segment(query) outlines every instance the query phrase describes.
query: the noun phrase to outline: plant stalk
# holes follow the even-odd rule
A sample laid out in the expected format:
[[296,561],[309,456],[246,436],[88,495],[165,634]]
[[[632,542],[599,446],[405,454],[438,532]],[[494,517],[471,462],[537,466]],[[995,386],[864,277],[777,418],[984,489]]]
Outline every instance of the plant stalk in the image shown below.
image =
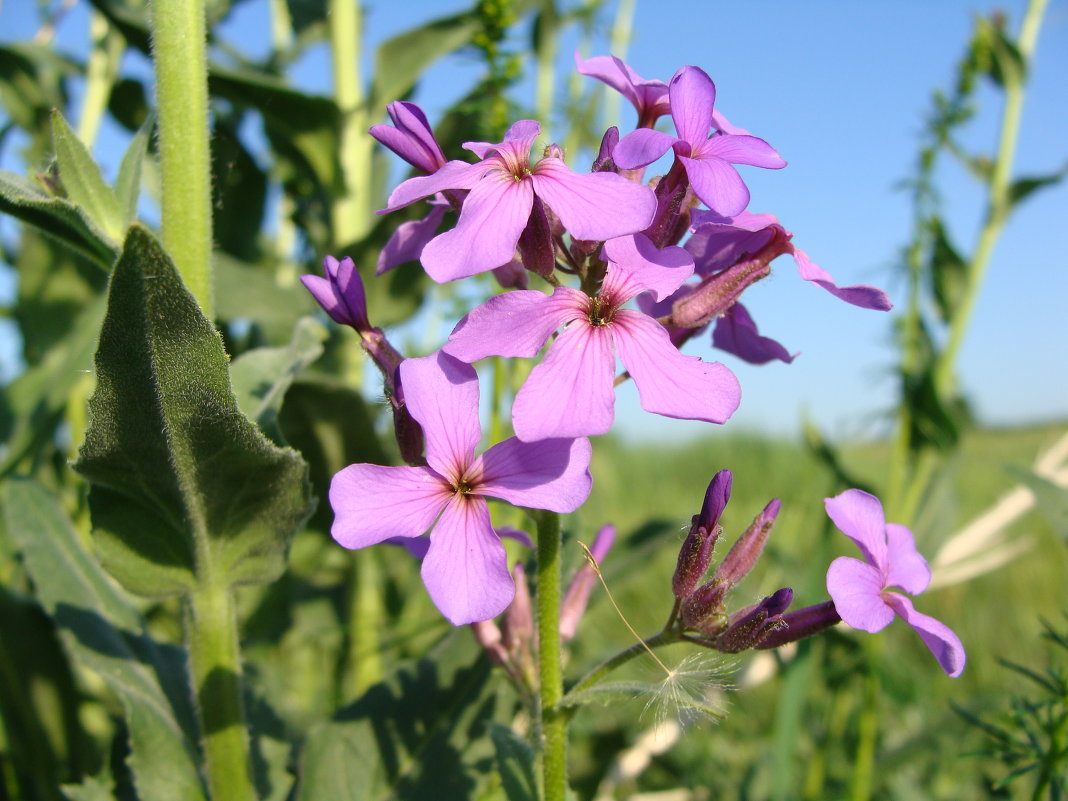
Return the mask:
[[205,8],[203,0],[153,0],[151,8],[152,42],[158,110],[159,154],[162,190],[161,207],[163,245],[174,261],[186,285],[199,303],[206,317],[213,319],[211,259],[212,255],[211,174],[208,109]]
[[540,726],[539,751],[541,759],[542,797],[545,801],[565,801],[567,790],[566,757],[566,736],[567,714],[560,704],[563,694],[561,644],[559,631],[562,571],[560,518],[555,512],[543,511],[537,513],[537,566],[536,573],[539,676],[539,716]]

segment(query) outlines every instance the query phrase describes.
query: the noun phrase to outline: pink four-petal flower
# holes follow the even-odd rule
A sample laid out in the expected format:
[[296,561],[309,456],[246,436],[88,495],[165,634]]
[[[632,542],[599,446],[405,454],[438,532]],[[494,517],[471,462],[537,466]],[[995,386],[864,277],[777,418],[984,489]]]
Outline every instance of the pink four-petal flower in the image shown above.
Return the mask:
[[966,658],[962,643],[953,631],[939,621],[916,611],[908,598],[892,590],[896,588],[912,595],[922,594],[930,582],[931,572],[927,562],[917,550],[911,531],[901,524],[886,523],[881,502],[875,496],[858,489],[850,489],[833,498],[824,499],[827,513],[838,528],[857,544],[866,561],[845,557],[836,558],[829,567],[826,579],[827,589],[841,618],[850,626],[872,633],[879,632],[898,615],[915,630],[949,676],[956,677],[963,671]]
[[681,248],[669,247],[659,252],[643,234],[611,239],[603,248],[608,267],[600,292],[594,298],[569,287],[557,287],[550,297],[533,290],[504,293],[477,307],[459,323],[442,350],[468,363],[493,355],[509,357],[533,357],[558,328],[566,326],[516,396],[512,412],[517,438],[531,442],[546,438],[583,436],[606,433],[613,423],[615,350],[637,386],[643,409],[669,417],[722,423],[733,414],[741,398],[737,378],[723,365],[680,354],[665,328],[644,313],[621,307],[641,292],[650,291],[660,299],[673,293],[693,272],[692,260]]
[[440,352],[427,357],[405,360],[400,367],[409,409],[425,433],[427,466],[419,467],[354,464],[341,470],[332,481],[328,496],[336,517],[330,533],[346,548],[360,548],[398,537],[417,537],[431,529],[430,544],[420,571],[431,598],[445,617],[457,625],[490,619],[504,610],[513,598],[514,586],[502,543],[492,527],[486,496],[499,498],[516,505],[565,513],[576,510],[587,498],[592,482],[589,467],[591,448],[587,439],[553,439],[530,444],[511,438],[497,444],[478,457],[474,453],[482,434],[478,418],[478,383],[474,368]]

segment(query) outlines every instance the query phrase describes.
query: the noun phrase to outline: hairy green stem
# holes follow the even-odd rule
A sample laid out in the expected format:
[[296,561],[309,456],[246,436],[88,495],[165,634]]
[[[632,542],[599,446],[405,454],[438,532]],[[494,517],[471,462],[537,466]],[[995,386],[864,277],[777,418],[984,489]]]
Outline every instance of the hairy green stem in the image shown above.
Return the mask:
[[568,705],[568,699],[577,695],[583,691],[595,686],[610,673],[637,657],[648,654],[649,650],[683,641],[682,636],[675,630],[664,629],[657,634],[635,643],[606,660],[583,677],[569,690],[562,703],[569,708],[569,713],[573,714],[577,707]]
[[209,319],[213,316],[211,258],[212,254],[211,177],[209,138],[205,13],[203,0],[153,0],[151,9],[153,54],[155,71],[158,112],[162,231],[164,247],[173,259],[185,283]]
[[566,736],[567,714],[560,704],[563,694],[563,684],[559,627],[561,599],[561,532],[559,515],[553,512],[543,511],[537,513],[537,565],[536,572],[539,678],[539,752],[541,760],[542,790],[543,801],[565,801],[567,789],[566,758]]
[[249,771],[249,753],[241,689],[241,667],[235,610],[232,595],[228,588],[205,583],[189,596],[186,637],[195,699],[201,726],[208,785],[212,801],[255,801],[256,797]]
[[335,101],[341,114],[339,137],[339,156],[342,190],[340,196],[335,199],[331,211],[334,245],[347,246],[361,238],[367,231],[372,220],[370,200],[370,171],[373,140],[367,132],[367,115],[360,68],[360,47],[362,31],[360,3],[350,0],[330,0],[328,14]]

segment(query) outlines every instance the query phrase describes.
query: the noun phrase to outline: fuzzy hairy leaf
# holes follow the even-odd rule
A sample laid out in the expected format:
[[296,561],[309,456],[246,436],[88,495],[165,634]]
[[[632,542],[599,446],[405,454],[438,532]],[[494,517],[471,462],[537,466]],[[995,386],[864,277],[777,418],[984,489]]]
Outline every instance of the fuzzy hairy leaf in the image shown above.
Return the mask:
[[99,168],[86,147],[79,139],[58,110],[52,110],[52,133],[60,180],[70,200],[85,210],[91,219],[114,241],[121,238],[124,227],[119,201],[114,192],[105,182]]
[[177,648],[157,645],[146,633],[140,616],[85,549],[57,500],[41,485],[28,479],[13,479],[0,484],[0,496],[6,530],[19,546],[41,603],[60,631],[62,640],[74,659],[97,673],[122,702],[130,735],[130,764],[140,797],[148,801],[205,801],[194,752],[196,733],[183,652]]
[[295,451],[276,447],[240,412],[231,389],[227,359],[220,337],[181,282],[173,263],[148,230],[136,224],[130,231],[112,279],[107,310],[96,358],[97,388],[90,402],[90,424],[75,468],[93,484],[89,498],[97,546],[106,568],[130,591],[153,598],[183,593],[204,580],[223,586],[271,581],[283,571],[289,539],[311,511],[305,464]]

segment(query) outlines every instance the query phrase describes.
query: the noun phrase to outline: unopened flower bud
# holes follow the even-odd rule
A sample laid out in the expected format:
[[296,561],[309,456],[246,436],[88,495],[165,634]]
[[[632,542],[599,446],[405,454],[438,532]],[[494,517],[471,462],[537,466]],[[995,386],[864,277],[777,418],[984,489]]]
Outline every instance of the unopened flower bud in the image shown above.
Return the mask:
[[502,632],[492,619],[469,624],[477,642],[487,653],[493,662],[504,667],[509,668],[509,656],[502,643]]
[[526,648],[533,638],[534,632],[534,625],[531,599],[522,563],[517,563],[513,570],[515,593],[513,600],[505,611],[502,623],[503,629],[503,641],[506,648],[509,652],[514,654]]
[[692,594],[707,570],[711,560],[715,544],[721,531],[718,521],[730,497],[732,475],[729,470],[721,470],[714,476],[707,489],[701,513],[693,517],[691,528],[680,550],[672,583],[673,593],[677,599],[684,599]]
[[[570,640],[575,634],[578,623],[586,608],[592,587],[596,578],[596,570],[587,562],[580,568],[569,586],[562,603],[559,630],[562,642]],[[599,565],[614,543],[615,535],[615,526],[605,525],[596,535],[590,547],[590,553]]]
[[564,150],[558,145],[554,143],[548,145],[544,148],[543,155],[544,158],[554,158],[563,161],[564,159]]
[[771,649],[809,637],[837,624],[841,619],[832,600],[786,613],[781,618],[782,626],[772,631],[755,647],[759,649]]
[[395,127],[382,124],[372,126],[369,131],[370,135],[410,164],[425,173],[434,173],[447,162],[424,113],[416,104],[403,101],[397,101],[387,105],[387,111]]
[[759,603],[732,615],[727,629],[716,637],[713,646],[717,650],[727,653],[738,653],[757,646],[776,629],[782,626],[781,617],[792,601],[793,593],[791,588],[786,587],[779,590],[771,596],[765,598]]
[[607,130],[602,138],[598,154],[592,165],[592,172],[598,172],[607,171],[618,172],[612,157],[612,152],[619,140],[619,132],[617,127],[613,126]]
[[767,243],[754,255],[747,254],[733,265],[704,278],[693,292],[677,301],[672,310],[671,319],[672,325],[695,328],[705,325],[731,308],[747,287],[770,274],[772,260],[778,256],[791,251],[790,236],[781,226],[772,226],[773,234]]
[[301,280],[304,285],[331,318],[337,323],[350,326],[362,335],[373,329],[368,320],[365,293],[361,278],[351,258],[345,257],[340,262],[332,256],[327,255],[323,261],[324,277],[310,274],[301,276]]
[[717,568],[714,577],[722,581],[730,587],[737,585],[752,568],[761,555],[781,505],[779,499],[773,499],[755,519],[732,547],[727,555]]
[[723,603],[728,588],[723,582],[713,579],[704,584],[683,600],[680,606],[679,619],[683,630],[694,630],[710,636],[721,630],[728,623]]

